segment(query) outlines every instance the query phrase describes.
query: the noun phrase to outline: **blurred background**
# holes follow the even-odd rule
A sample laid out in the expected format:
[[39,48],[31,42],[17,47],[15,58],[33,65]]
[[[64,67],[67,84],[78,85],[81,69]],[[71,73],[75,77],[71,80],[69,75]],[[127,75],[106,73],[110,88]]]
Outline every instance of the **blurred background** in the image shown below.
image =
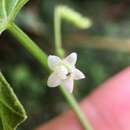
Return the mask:
[[[86,96],[99,85],[104,82],[104,81],[130,64],[130,0],[92,0],[94,1],[86,0],[55,0],[51,1],[47,0],[30,0],[30,1],[19,14],[16,19],[16,23],[34,40],[36,41],[41,48],[49,54],[54,54],[54,40],[53,19],[54,7],[60,4],[67,5],[72,8],[73,8],[89,18],[93,21],[92,27],[87,30],[79,30],[68,24],[63,22],[62,30],[63,38],[63,45],[67,53],[75,51],[78,53],[78,61],[77,65],[85,74],[87,78],[81,81],[76,82],[75,87],[74,94],[79,102],[81,100]],[[23,125],[18,128],[18,130],[31,130],[36,127],[42,123],[46,122],[64,111],[68,109],[68,107],[63,97],[57,88],[51,89],[47,87],[46,83],[48,76],[46,70],[42,70],[40,66],[18,43],[15,39],[10,36],[8,32],[4,32],[0,39],[0,68],[8,80],[12,85],[14,90],[27,111],[28,115],[28,119]]]

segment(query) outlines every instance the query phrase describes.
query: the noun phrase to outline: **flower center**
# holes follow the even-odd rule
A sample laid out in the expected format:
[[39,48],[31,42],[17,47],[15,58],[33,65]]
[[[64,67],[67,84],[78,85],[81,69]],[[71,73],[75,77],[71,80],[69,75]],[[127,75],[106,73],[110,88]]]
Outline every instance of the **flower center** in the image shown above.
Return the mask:
[[64,61],[63,63],[62,61],[63,66],[68,70],[68,74],[66,75],[70,75],[72,73],[73,67],[71,65]]
[[66,75],[67,77],[71,75],[71,73],[69,71]]

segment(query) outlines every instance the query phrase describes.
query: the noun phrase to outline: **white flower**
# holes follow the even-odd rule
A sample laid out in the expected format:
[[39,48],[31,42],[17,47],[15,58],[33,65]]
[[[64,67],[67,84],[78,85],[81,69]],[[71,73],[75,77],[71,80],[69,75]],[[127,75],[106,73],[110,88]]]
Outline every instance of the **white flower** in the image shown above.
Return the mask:
[[56,87],[60,85],[63,85],[66,89],[67,90],[71,93],[72,93],[74,84],[74,80],[77,80],[85,78],[85,75],[79,70],[75,67],[75,66],[77,59],[77,54],[75,53],[71,53],[71,54],[62,60],[57,56],[51,55],[48,57],[48,64],[50,68],[53,72],[49,77],[47,83],[49,87]]

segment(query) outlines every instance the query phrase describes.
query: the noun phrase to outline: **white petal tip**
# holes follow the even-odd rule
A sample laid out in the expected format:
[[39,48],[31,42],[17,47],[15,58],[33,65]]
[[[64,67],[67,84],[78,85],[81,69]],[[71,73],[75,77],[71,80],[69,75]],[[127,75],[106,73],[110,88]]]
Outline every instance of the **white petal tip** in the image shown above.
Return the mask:
[[77,57],[77,53],[75,52],[73,52],[69,55],[73,54],[71,55],[76,55]]
[[49,59],[54,57],[54,55],[49,55],[48,58]]
[[56,85],[48,80],[47,85],[49,87],[56,87]]
[[73,89],[74,85],[73,87],[74,83],[72,78],[67,78],[69,79],[64,80],[63,85],[68,92],[71,93],[73,92]]
[[77,53],[74,52],[72,53],[65,58],[64,61],[68,62],[70,65],[74,66],[76,64],[77,58]]
[[57,78],[57,77],[56,73],[52,73],[49,77],[47,83],[48,87],[56,87],[60,85],[61,83],[61,79]]
[[73,93],[73,89],[70,90],[66,89],[68,92],[69,93]]
[[54,55],[49,55],[48,58],[48,65],[50,69],[54,70],[55,66],[59,64],[61,61],[62,60],[58,57]]
[[76,69],[75,69],[73,73],[73,79],[77,80],[85,78],[85,76],[80,70]]
[[82,74],[82,78],[86,78],[85,74],[83,72]]
[[76,52],[72,52],[70,55],[74,58],[76,57],[77,60],[77,53]]

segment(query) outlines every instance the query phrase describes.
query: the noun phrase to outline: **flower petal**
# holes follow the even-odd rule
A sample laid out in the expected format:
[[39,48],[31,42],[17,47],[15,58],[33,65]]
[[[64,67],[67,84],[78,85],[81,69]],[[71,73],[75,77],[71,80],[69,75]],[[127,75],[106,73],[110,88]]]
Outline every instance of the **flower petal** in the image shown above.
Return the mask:
[[67,75],[68,71],[66,67],[62,65],[59,66],[55,69],[56,77],[60,79],[62,79],[62,80],[67,78]]
[[73,79],[76,80],[82,79],[85,78],[85,75],[79,70],[75,68],[72,74]]
[[67,74],[68,72],[66,68],[62,65],[60,66],[58,66],[50,76],[49,75],[48,82],[47,83],[49,87],[55,87],[61,84],[62,80],[65,80],[67,78]]
[[72,53],[63,60],[73,66],[76,64],[77,58],[77,53],[74,52]]
[[57,77],[57,73],[55,72],[53,72],[49,77],[47,83],[48,86],[51,87],[56,87],[61,84],[61,79]]
[[61,62],[61,59],[58,57],[53,55],[49,55],[48,58],[48,65],[50,68],[50,69],[54,70],[57,65]]
[[73,89],[74,82],[72,78],[68,77],[70,78],[66,78],[68,79],[64,80],[63,85],[68,92],[72,93]]

